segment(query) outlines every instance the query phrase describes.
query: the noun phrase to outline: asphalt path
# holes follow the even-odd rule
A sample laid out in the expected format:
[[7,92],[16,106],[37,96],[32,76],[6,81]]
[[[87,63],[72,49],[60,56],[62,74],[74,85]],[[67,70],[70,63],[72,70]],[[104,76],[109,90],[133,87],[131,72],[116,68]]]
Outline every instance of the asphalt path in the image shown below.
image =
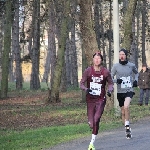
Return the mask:
[[[142,119],[139,121],[130,125],[132,129],[132,139],[126,139],[125,134],[125,130],[123,126],[117,129],[110,131],[105,132],[101,132],[97,135],[95,143],[94,143],[96,150],[150,150],[150,117],[149,117]],[[89,137],[76,140],[66,143],[61,144],[49,149],[50,150],[88,150],[88,147],[91,137],[90,135]]]

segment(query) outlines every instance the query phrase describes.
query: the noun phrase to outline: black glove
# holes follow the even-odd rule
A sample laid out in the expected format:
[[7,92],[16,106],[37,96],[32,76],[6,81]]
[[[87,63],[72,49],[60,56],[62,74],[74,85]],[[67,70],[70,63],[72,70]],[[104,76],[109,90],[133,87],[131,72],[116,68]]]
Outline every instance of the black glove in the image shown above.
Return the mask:
[[89,92],[92,92],[92,90],[88,88],[86,91],[87,95]]
[[120,84],[121,84],[123,80],[121,79],[117,79],[117,83]]
[[137,87],[137,82],[136,79],[133,83],[133,87]]
[[111,92],[108,91],[107,94],[110,98],[111,96]]

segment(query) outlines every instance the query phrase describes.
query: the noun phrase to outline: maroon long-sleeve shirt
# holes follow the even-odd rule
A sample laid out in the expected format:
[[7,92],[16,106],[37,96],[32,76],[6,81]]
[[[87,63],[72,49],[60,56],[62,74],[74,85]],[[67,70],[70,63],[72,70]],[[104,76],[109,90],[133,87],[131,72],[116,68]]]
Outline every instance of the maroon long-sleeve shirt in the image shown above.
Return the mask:
[[[90,87],[91,81],[92,83],[101,84],[101,91],[100,95],[94,95],[87,93],[86,98],[87,102],[91,102],[103,100],[106,100],[106,95],[105,97],[106,91],[105,92],[106,81],[108,84],[108,91],[112,92],[113,90],[113,82],[110,72],[105,67],[101,66],[100,71],[95,71],[93,66],[89,67],[84,71],[82,78],[80,82],[80,87],[81,89],[86,91]],[[87,83],[87,86],[84,85]]]

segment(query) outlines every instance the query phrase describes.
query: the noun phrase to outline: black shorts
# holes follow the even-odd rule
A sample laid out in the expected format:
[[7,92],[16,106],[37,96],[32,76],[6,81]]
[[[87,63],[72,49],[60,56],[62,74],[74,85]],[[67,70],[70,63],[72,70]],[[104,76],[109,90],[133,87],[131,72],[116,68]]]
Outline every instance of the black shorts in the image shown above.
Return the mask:
[[132,98],[134,94],[134,92],[129,92],[125,93],[117,93],[117,97],[119,104],[120,107],[124,106],[124,102],[126,97],[128,97]]

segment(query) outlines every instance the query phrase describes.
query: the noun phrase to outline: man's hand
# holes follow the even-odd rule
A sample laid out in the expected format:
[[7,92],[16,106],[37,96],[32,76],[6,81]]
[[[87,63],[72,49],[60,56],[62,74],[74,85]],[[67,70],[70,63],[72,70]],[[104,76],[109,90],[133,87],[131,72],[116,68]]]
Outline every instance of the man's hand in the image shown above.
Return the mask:
[[86,91],[87,95],[89,92],[92,92],[92,90],[88,88]]
[[117,79],[117,83],[120,84],[121,84],[123,80],[121,79]]
[[107,94],[110,98],[111,96],[111,92],[109,91],[108,90]]
[[133,87],[137,87],[137,82],[136,79],[133,83]]

